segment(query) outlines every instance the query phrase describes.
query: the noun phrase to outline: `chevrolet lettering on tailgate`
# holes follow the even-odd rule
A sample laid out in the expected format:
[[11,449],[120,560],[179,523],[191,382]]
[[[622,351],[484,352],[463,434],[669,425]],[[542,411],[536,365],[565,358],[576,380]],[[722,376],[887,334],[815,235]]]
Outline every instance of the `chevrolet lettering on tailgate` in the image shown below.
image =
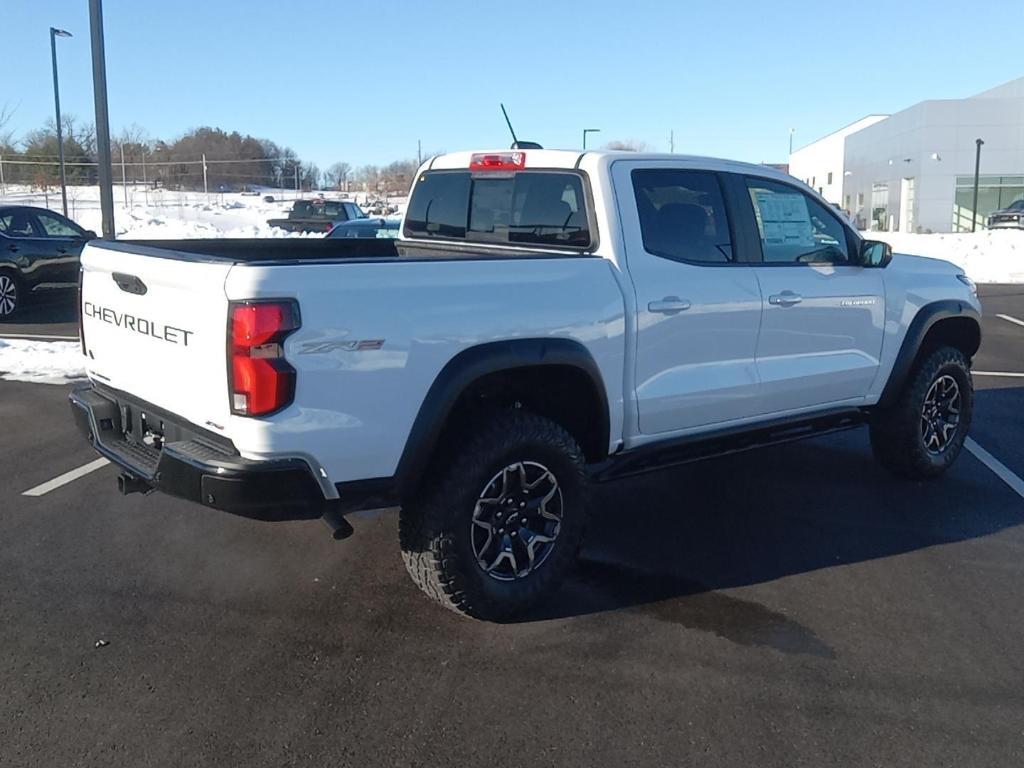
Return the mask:
[[192,331],[164,324],[160,324],[152,320],[121,312],[86,301],[83,305],[83,315],[143,335],[174,344],[188,345],[189,337],[193,335]]

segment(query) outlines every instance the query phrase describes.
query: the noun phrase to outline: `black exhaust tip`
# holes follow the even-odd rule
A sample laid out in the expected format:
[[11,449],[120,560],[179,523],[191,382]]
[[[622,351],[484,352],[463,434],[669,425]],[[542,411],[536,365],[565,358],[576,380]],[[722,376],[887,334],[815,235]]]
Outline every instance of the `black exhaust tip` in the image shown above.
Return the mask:
[[127,473],[121,473],[117,479],[118,491],[123,495],[129,495],[135,493],[146,493],[153,489],[149,484]]
[[337,510],[329,508],[323,515],[321,519],[331,531],[332,538],[339,541],[348,538],[354,533],[354,529],[348,521]]

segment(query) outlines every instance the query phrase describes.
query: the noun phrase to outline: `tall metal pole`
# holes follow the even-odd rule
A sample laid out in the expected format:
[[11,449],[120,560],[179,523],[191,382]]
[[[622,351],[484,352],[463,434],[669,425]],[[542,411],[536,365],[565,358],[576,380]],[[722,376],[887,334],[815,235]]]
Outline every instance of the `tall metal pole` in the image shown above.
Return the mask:
[[793,152],[793,140],[795,132],[795,128],[791,128],[789,131],[789,155],[791,156]]
[[56,130],[58,146],[59,167],[63,213],[66,218],[68,214],[66,184],[66,177],[60,107],[56,46],[56,36],[71,37],[70,32],[50,27],[50,35],[55,108]]
[[3,158],[1,153],[0,156],[0,196],[6,196],[6,189],[4,180],[3,165]]
[[202,164],[204,187],[204,194],[208,197],[207,165],[206,156],[204,152],[202,155]]
[[93,74],[96,121],[96,135],[98,159],[98,177],[102,218],[102,234],[104,238],[115,239],[112,188],[112,176],[105,64],[105,55],[102,14],[102,0],[89,0]]
[[148,186],[146,166],[146,147],[142,146],[142,174],[144,186],[144,194],[147,208],[149,204],[148,191]]
[[976,139],[976,161],[974,179],[972,211],[972,219],[971,232],[976,232],[977,216],[977,210],[979,190],[980,155],[982,146],[984,142],[981,138]]
[[124,144],[123,139],[120,142],[120,151],[122,170],[122,183],[125,208],[128,208],[128,197],[126,179],[126,173],[124,149]]

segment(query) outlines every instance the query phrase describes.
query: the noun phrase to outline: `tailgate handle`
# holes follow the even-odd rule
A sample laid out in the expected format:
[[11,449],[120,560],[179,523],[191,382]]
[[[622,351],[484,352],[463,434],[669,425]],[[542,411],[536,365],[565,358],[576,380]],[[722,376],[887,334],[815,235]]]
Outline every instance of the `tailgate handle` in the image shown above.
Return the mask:
[[148,289],[141,279],[136,276],[124,273],[115,272],[111,274],[114,281],[120,289],[126,292],[138,295],[145,295]]

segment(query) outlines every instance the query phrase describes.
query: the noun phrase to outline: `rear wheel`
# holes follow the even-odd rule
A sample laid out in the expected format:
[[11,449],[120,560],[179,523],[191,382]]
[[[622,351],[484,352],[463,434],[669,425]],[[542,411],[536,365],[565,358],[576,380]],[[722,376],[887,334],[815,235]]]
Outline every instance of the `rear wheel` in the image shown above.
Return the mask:
[[465,440],[449,459],[437,461],[436,474],[417,498],[402,508],[400,516],[400,541],[404,562],[414,582],[432,598],[456,612],[482,619],[501,619],[523,612],[555,589],[574,562],[585,525],[585,483],[582,452],[572,436],[558,424],[528,412],[514,410],[493,415],[482,430]]
[[6,320],[15,314],[21,306],[23,302],[23,292],[19,280],[10,271],[0,271],[0,320]]
[[951,466],[961,451],[970,426],[973,410],[973,387],[967,359],[960,350],[944,346],[934,351],[918,365],[895,406],[876,413],[870,427],[871,444],[876,459],[889,470],[903,477],[922,479],[938,476]]

